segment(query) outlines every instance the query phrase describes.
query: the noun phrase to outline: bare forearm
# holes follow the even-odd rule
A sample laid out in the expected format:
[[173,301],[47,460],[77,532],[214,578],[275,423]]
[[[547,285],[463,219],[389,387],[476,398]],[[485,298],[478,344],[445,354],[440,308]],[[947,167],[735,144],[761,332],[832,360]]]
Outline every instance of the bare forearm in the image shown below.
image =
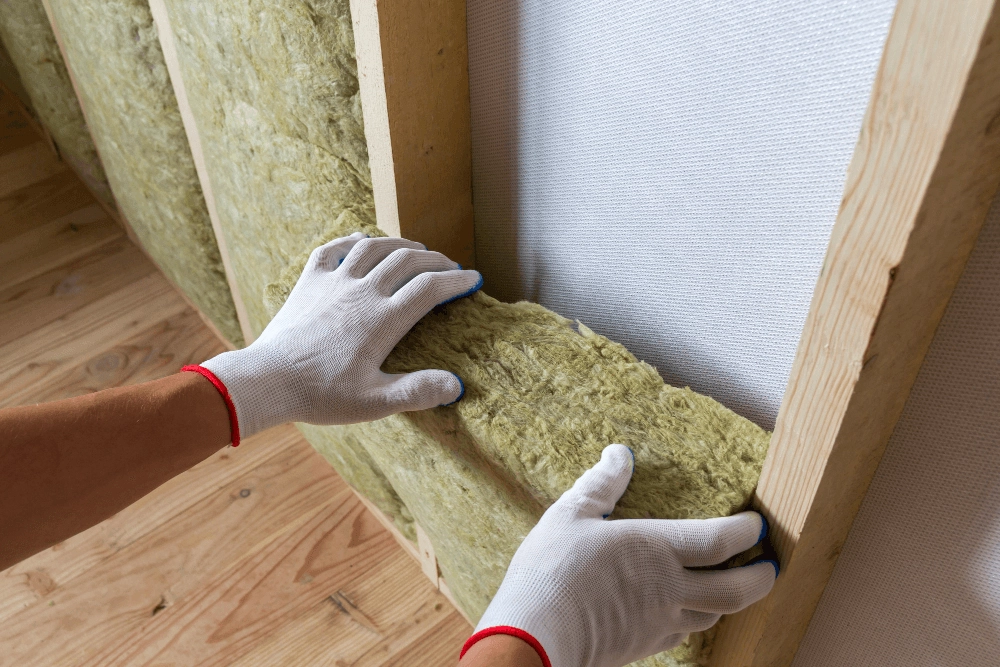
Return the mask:
[[542,667],[542,662],[537,652],[525,642],[518,638],[504,634],[497,634],[481,640],[472,646],[460,661],[459,667]]
[[119,388],[46,404],[0,410],[0,570],[104,520],[226,445],[230,438],[230,423],[225,403],[210,382],[195,373],[183,373],[133,387]]

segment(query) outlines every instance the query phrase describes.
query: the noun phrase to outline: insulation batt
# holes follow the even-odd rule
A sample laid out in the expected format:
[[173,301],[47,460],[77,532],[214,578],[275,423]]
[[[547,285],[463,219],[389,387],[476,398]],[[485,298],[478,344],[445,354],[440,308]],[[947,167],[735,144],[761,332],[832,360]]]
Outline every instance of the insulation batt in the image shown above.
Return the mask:
[[41,0],[2,0],[0,15],[0,36],[15,67],[35,113],[51,135],[62,157],[82,179],[91,191],[106,204],[111,205],[113,201],[110,188],[83,115]]
[[326,222],[345,214],[374,226],[374,209],[358,87],[348,1],[251,0],[235,3],[165,0],[175,34],[183,76],[200,133],[220,221],[229,244],[233,269],[254,329],[259,333],[270,319],[261,301],[263,290],[322,230]]
[[91,126],[91,130],[120,209],[145,248],[168,277],[177,284],[232,343],[243,343],[233,302],[175,98],[148,5],[144,0],[51,0],[51,7]]
[[[655,369],[635,359],[624,347],[533,303],[504,304],[481,293],[434,310],[398,345],[383,367],[388,373],[442,367],[463,377],[467,395],[455,406],[398,415],[372,423],[343,426],[299,426],[307,438],[350,484],[373,500],[412,539],[416,520],[432,539],[444,578],[468,616],[479,618],[499,584],[512,554],[544,510],[614,441],[631,446],[638,457],[635,478],[614,517],[709,517],[732,513],[747,505],[757,481],[770,434],[705,396],[665,385]],[[181,64],[240,287],[255,329],[260,331],[283,303],[314,246],[357,230],[377,235],[354,56],[348,0],[251,0],[240,4],[166,0]],[[692,636],[684,647],[641,662],[645,665],[696,665],[706,661],[712,632]]]
[[[441,570],[454,596],[472,618],[480,617],[500,583],[511,556],[544,510],[600,457],[601,450],[612,441],[627,444],[636,454],[636,472],[612,518],[703,518],[731,514],[749,503],[770,440],[767,432],[706,396],[665,384],[654,368],[636,359],[625,348],[538,305],[525,302],[506,304],[481,293],[439,308],[424,318],[398,345],[382,367],[389,373],[441,367],[462,376],[467,392],[457,405],[423,412],[405,413],[372,423],[332,427],[304,426],[303,431],[314,445],[338,470],[351,463],[343,451],[365,451],[402,501],[407,514],[394,517],[398,524],[415,518],[433,541]],[[700,664],[711,649],[704,635],[695,635],[683,646],[646,664]],[[279,308],[306,260],[305,254],[268,291],[270,308]],[[355,230],[334,229],[333,238]]]

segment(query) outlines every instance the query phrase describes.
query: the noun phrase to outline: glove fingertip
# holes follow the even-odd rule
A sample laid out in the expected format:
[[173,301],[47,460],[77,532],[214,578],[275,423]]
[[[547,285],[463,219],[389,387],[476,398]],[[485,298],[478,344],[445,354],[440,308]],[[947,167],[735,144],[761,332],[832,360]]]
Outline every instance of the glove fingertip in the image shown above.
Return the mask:
[[763,563],[769,563],[774,569],[775,578],[777,578],[780,572],[780,567],[779,562],[775,559],[763,555],[755,558],[740,567],[749,567]]
[[761,543],[767,536],[769,531],[769,526],[768,522],[766,518],[763,514],[758,513],[760,516],[762,523],[761,530],[757,540],[757,544]]
[[482,288],[484,281],[482,275],[477,272],[475,272],[477,276],[477,281],[471,288],[438,304],[440,306],[448,304],[460,299],[471,295],[478,291]]
[[460,392],[457,398],[450,402],[441,404],[441,407],[445,407],[453,405],[460,401],[464,397],[465,393],[465,386],[460,376],[456,374],[452,373],[452,374],[458,382],[460,387]]

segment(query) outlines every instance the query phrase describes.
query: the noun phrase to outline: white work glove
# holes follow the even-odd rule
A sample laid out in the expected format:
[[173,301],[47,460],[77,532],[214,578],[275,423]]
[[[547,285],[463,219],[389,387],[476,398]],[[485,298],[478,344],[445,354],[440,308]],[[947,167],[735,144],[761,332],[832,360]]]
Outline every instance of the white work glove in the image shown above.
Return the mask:
[[772,560],[728,570],[691,570],[686,568],[718,564],[758,543],[767,531],[761,514],[747,511],[727,518],[700,520],[605,520],[629,484],[634,464],[632,452],[622,444],[606,447],[599,463],[584,474],[546,512],[515,553],[500,588],[463,649],[463,654],[478,640],[497,633],[518,636],[536,648],[544,664],[554,667],[617,667],[677,646],[687,634],[712,627],[722,614],[733,613],[766,596],[775,581],[778,566]]
[[425,409],[458,401],[465,390],[457,375],[443,370],[427,370],[406,374],[384,374],[379,368],[400,339],[435,306],[473,293],[482,286],[482,278],[477,271],[466,270],[440,253],[428,251],[422,244],[399,238],[370,238],[358,233],[330,242],[314,250],[287,301],[256,341],[246,348],[221,354],[200,365],[215,375],[229,393],[238,423],[234,440],[287,421],[299,421],[317,424],[343,424],[374,420],[399,412]]

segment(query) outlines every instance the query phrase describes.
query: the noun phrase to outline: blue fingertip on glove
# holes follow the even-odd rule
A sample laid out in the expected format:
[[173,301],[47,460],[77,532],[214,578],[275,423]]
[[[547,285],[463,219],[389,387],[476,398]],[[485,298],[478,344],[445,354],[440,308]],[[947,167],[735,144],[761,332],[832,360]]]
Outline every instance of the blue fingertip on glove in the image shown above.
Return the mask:
[[482,288],[484,280],[481,274],[480,275],[478,281],[472,288],[465,292],[438,304],[438,306],[442,306],[457,300],[471,295],[478,291]]
[[460,401],[464,396],[465,392],[465,388],[464,383],[458,375],[453,373],[453,374],[460,384],[461,390],[459,396],[455,400],[451,402],[446,404],[442,404],[441,408],[442,407],[450,406]]
[[778,561],[775,559],[764,556],[760,556],[753,559],[741,567],[749,567],[761,563],[770,563],[773,567],[775,571],[775,577],[779,576],[780,568]]

